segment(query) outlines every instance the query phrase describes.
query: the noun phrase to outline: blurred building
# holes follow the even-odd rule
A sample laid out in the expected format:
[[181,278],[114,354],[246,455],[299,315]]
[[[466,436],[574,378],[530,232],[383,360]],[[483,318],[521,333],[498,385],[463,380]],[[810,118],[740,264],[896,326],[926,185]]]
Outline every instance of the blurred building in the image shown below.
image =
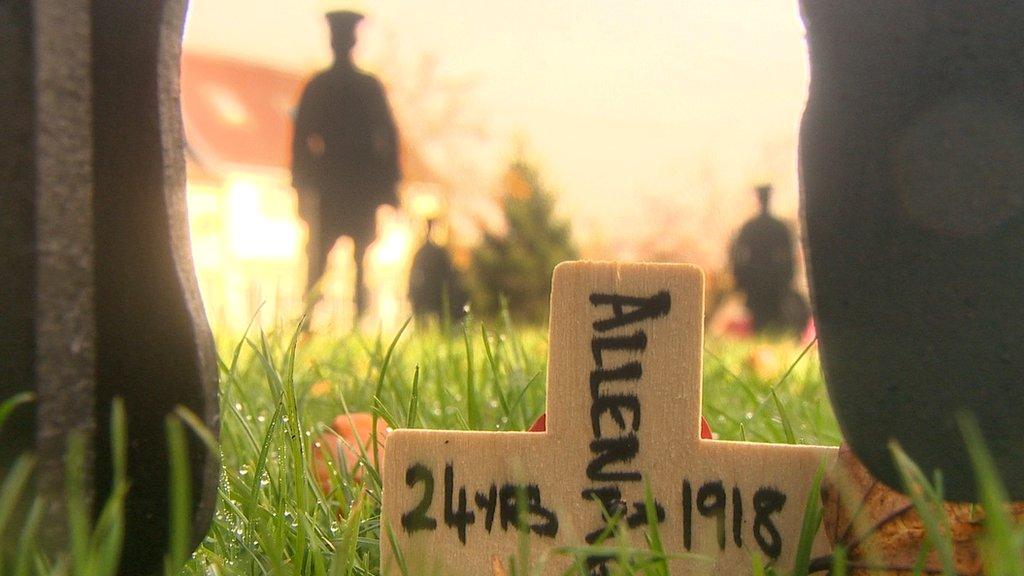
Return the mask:
[[[298,215],[295,193],[290,185],[290,150],[293,112],[307,77],[245,61],[188,51],[182,57],[181,90],[182,112],[188,149],[188,196],[193,252],[201,291],[211,323],[220,330],[243,331],[253,318],[266,327],[277,321],[292,323],[302,314],[306,270],[305,247],[308,231]],[[418,238],[415,234],[417,215],[384,209],[378,218],[380,235],[370,251],[368,282],[371,292],[369,322],[373,325],[393,326],[408,314],[405,292],[409,263]],[[318,325],[348,328],[352,317],[352,243],[341,240],[332,251],[325,302],[317,309],[315,321]],[[401,153],[404,178],[400,192],[404,206],[416,207],[441,203],[428,200],[445,196],[443,183],[404,139]]]

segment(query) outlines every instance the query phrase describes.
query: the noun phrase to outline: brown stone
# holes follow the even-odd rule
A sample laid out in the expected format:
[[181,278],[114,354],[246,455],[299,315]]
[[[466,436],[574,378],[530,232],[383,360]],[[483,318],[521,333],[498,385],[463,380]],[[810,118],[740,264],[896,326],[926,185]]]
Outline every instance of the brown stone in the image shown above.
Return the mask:
[[[910,498],[893,490],[877,479],[864,467],[845,444],[840,450],[838,460],[823,484],[822,495],[825,531],[832,546],[846,546],[850,576],[878,576],[883,575],[906,576],[912,574],[922,548],[928,537],[925,527]],[[983,574],[983,564],[976,541],[982,531],[985,512],[976,504],[945,502],[943,508],[948,523],[957,573],[964,576]],[[933,550],[928,556],[924,567],[929,571],[941,571],[941,563]],[[1011,513],[1019,521],[1024,519],[1024,503],[1018,502],[1011,505]]]

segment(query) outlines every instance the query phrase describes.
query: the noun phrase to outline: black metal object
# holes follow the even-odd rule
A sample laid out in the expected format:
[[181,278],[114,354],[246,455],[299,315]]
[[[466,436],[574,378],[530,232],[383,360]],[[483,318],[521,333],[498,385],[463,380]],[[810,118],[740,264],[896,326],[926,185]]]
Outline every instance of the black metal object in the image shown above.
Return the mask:
[[894,438],[927,473],[941,468],[949,500],[976,500],[972,470],[955,417],[962,412],[974,414],[1013,498],[1024,499],[1024,57],[1024,2],[939,0],[801,0],[812,65],[810,96],[801,131],[800,163],[808,268],[829,394],[848,443],[873,474],[894,487],[900,485],[887,445]]
[[[185,5],[184,0],[32,0],[0,4],[0,217],[0,269],[4,274],[0,304],[0,400],[21,391],[35,392],[34,414],[27,410],[4,428],[0,465],[6,467],[15,455],[34,448],[39,457],[38,486],[49,504],[47,525],[56,544],[65,537],[64,456],[68,434],[78,432],[91,439],[88,477],[97,511],[111,489],[109,410],[114,397],[124,398],[128,418],[130,490],[122,574],[158,572],[168,539],[168,461],[163,420],[180,404],[194,411],[216,432],[218,421],[216,359],[191,263],[185,204],[183,141],[178,99],[178,66]],[[190,450],[196,540],[204,535],[212,515],[219,461],[195,441]]]

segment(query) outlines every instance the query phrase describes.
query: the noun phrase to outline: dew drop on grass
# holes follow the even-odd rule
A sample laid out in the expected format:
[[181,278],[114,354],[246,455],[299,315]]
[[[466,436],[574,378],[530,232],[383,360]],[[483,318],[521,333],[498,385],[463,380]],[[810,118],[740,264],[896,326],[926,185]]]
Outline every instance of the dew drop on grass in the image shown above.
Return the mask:
[[266,420],[266,416],[263,414],[261,414],[257,416],[257,421],[261,423],[265,422]]
[[238,411],[240,412],[243,411],[243,406],[240,402],[236,402],[234,405],[234,408]]

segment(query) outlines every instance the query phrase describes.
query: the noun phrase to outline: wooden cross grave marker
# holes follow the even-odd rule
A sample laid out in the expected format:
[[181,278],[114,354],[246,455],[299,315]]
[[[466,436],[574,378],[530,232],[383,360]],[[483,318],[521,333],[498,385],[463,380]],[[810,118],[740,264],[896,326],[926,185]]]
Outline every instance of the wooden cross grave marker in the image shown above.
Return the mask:
[[[703,275],[697,267],[683,265],[592,263],[561,264],[554,272],[551,310],[546,433],[396,430],[387,441],[382,520],[382,575],[393,576],[402,573],[389,536],[390,532],[411,575],[490,575],[497,561],[508,567],[508,559],[518,553],[520,534],[526,534],[532,560],[545,559],[543,574],[560,574],[574,562],[570,556],[552,553],[554,548],[592,543],[610,524],[604,508],[629,528],[634,546],[645,549],[645,486],[650,485],[665,551],[683,556],[669,561],[673,574],[712,574],[727,576],[750,573],[754,554],[787,570],[792,566],[808,494],[818,467],[835,460],[835,448],[700,440],[703,309]],[[613,561],[596,557],[582,560],[592,574],[605,574]],[[825,544],[820,533],[816,547]]]

